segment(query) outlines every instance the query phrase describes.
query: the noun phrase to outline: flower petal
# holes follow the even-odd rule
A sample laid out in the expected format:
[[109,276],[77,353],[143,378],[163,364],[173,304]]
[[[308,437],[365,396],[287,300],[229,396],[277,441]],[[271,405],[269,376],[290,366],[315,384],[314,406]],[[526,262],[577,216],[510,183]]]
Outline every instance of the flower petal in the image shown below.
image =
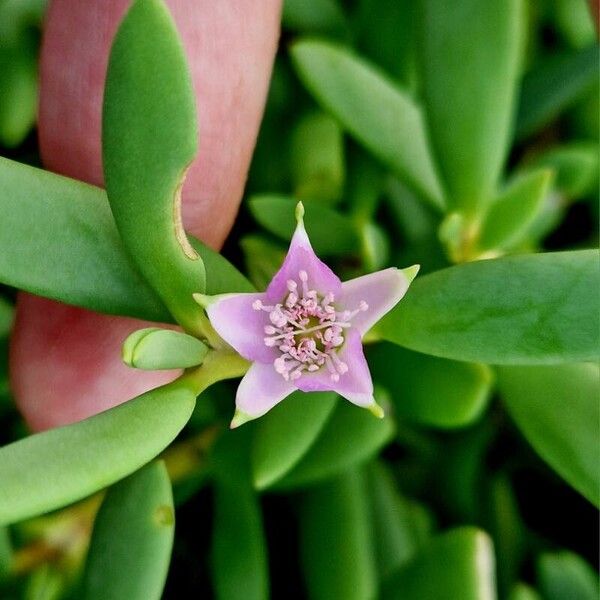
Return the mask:
[[302,221],[300,217],[287,254],[282,266],[273,278],[267,289],[266,294],[270,302],[280,302],[288,292],[287,287],[287,280],[298,281],[300,271],[306,271],[308,278],[307,282],[309,289],[313,289],[324,295],[331,291],[337,298],[341,290],[341,281],[330,268],[317,257],[312,247]]
[[341,306],[347,310],[353,310],[359,307],[362,300],[368,304],[368,309],[358,313],[351,319],[352,327],[358,330],[363,335],[378,321],[397,304],[406,292],[410,284],[410,280],[403,271],[395,268],[390,268],[353,279],[342,283],[342,293],[340,299]]
[[306,392],[332,390],[358,406],[371,408],[376,405],[373,395],[373,383],[365,356],[363,351],[360,332],[352,328],[346,331],[346,340],[338,355],[339,359],[347,365],[348,369],[346,373],[342,374],[337,382],[332,380],[329,371],[323,367],[319,372],[312,374],[304,373],[299,379],[294,382],[299,389]]
[[254,310],[252,305],[255,300],[265,301],[265,293],[241,293],[239,294],[227,294],[217,298],[206,307],[207,314],[212,325],[219,335],[243,357],[248,360],[271,364],[278,355],[275,348],[267,347],[264,343],[265,332],[264,328],[268,323],[267,313],[261,310]]
[[284,379],[280,374],[276,372],[272,364],[253,363],[240,383],[236,396],[236,415],[232,424],[232,428],[246,421],[260,417],[295,390],[294,384]]

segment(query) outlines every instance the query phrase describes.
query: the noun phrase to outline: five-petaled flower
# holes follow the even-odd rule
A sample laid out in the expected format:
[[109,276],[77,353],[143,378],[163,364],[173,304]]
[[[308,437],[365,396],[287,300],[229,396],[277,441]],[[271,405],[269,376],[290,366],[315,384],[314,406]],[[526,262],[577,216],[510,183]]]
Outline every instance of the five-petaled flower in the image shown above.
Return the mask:
[[297,226],[284,262],[264,293],[225,294],[208,298],[198,295],[198,301],[204,304],[212,326],[223,339],[252,364],[240,383],[236,397],[236,411],[230,427],[235,427],[263,415],[296,389],[306,392],[332,390],[358,406],[370,409],[376,416],[383,417],[383,411],[374,399],[372,380],[362,348],[362,336],[402,298],[418,270],[418,265],[402,270],[391,268],[343,282],[314,253],[303,223],[304,208],[300,202],[296,210]]

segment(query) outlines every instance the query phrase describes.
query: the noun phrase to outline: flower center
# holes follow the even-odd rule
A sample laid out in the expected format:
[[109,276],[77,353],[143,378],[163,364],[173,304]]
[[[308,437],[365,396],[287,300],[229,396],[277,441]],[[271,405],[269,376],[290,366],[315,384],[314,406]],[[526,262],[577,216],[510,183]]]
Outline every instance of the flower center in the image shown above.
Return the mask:
[[339,358],[338,353],[345,340],[344,329],[350,327],[352,318],[360,312],[368,310],[367,302],[361,301],[357,309],[353,310],[336,311],[333,292],[322,295],[315,290],[308,288],[308,274],[303,270],[298,275],[300,285],[292,279],[287,281],[288,292],[283,301],[273,306],[267,306],[257,299],[253,304],[253,309],[268,312],[270,324],[265,326],[264,331],[266,335],[264,342],[267,347],[276,347],[281,353],[274,361],[274,368],[286,381],[299,379],[304,372],[315,372],[324,367],[328,369],[331,379],[335,382],[339,381],[340,376],[348,371],[348,366]]

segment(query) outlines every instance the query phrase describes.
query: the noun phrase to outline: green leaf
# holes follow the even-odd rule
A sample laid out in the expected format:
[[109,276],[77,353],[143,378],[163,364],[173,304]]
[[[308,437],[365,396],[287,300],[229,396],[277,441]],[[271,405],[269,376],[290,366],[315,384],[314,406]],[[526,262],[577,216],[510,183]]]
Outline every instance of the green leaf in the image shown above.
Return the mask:
[[483,252],[508,250],[516,246],[526,238],[529,229],[542,210],[549,191],[554,172],[549,169],[539,169],[531,171],[523,172],[512,179],[496,198],[485,215],[481,228],[480,238],[478,242],[479,250]]
[[337,122],[330,116],[321,112],[311,112],[300,120],[292,134],[291,143],[291,162],[292,178],[294,183],[295,197],[304,200],[318,200],[330,203],[335,203],[340,199],[343,191],[345,176],[343,137],[342,132]]
[[6,300],[0,296],[0,338],[7,336],[11,328],[13,320],[14,314],[14,309],[12,305]]
[[[316,253],[323,256],[342,256],[356,252],[360,242],[358,234],[352,222],[347,218],[329,207],[311,203],[306,209],[304,220],[309,237]],[[249,207],[252,214],[259,223],[271,233],[289,242],[296,228],[295,207],[296,200],[285,196],[265,195],[252,197],[249,201]]]
[[131,333],[122,345],[122,360],[129,366],[140,369],[152,370],[186,368],[201,364],[209,349],[203,342],[196,338],[178,331],[168,330],[157,328],[144,328]]
[[168,570],[174,534],[174,510],[171,486],[164,463],[160,461],[151,463],[109,489],[96,517],[84,573],[82,599],[87,600],[160,600]]
[[296,69],[304,84],[324,108],[337,118],[346,130],[412,187],[440,209],[444,206],[443,193],[431,155],[421,111],[411,98],[370,65],[343,48],[326,42],[304,40],[292,44],[291,55]]
[[10,572],[12,564],[13,550],[8,527],[0,527],[0,583],[2,583],[8,576]]
[[370,497],[372,520],[373,540],[380,579],[386,578],[401,565],[411,558],[417,549],[418,540],[413,521],[412,506],[399,494],[391,474],[382,463],[372,463],[367,470],[367,487]]
[[583,49],[566,51],[549,58],[526,75],[523,79],[516,123],[516,137],[521,140],[535,133],[583,95],[597,82],[598,46],[595,44]]
[[391,418],[378,419],[366,410],[355,406],[344,400],[339,402],[317,439],[294,468],[275,485],[275,489],[287,489],[305,486],[338,474],[369,459],[390,440],[394,432],[394,424]]
[[[439,0],[421,0],[419,42],[425,111],[430,129],[432,143],[447,190],[449,206],[466,213],[476,213],[491,200],[509,148],[514,98],[518,74],[521,20],[520,1],[488,2],[477,0],[463,0],[460,4]],[[456,34],[468,24],[464,35]]]
[[391,344],[383,343],[368,349],[367,355],[374,379],[380,384],[387,388],[393,402],[395,414],[399,416],[420,424],[445,428],[465,426],[479,417],[485,408],[489,399],[492,376],[490,369],[484,365],[447,360],[413,352]]
[[600,474],[598,467],[600,460],[600,449],[597,442],[600,437],[600,407],[598,401],[600,386],[600,372],[597,365],[587,364],[568,364],[548,367],[505,367],[498,369],[498,381],[501,394],[508,411],[534,449],[572,486],[596,505],[600,505]]
[[565,551],[542,554],[539,558],[537,566],[539,585],[545,600],[597,600],[600,594],[597,573],[584,559],[574,553]]
[[108,66],[103,112],[103,162],[107,193],[115,219],[126,249],[147,280],[158,293],[177,321],[190,331],[196,331],[201,310],[191,294],[205,291],[205,273],[203,261],[188,241],[181,222],[181,191],[187,170],[197,151],[197,129],[194,91],[183,48],[168,10],[161,0],[137,0],[126,15],[114,39]]
[[304,0],[285,0],[283,5],[282,24],[284,28],[305,33],[324,34],[341,38],[347,38],[350,32],[349,25],[342,9],[339,4],[338,0],[312,0],[308,3]]
[[421,600],[425,598],[434,598],[438,600],[492,600],[496,597],[494,579],[494,556],[491,541],[485,533],[472,527],[462,527],[447,532],[436,537],[413,561],[402,567],[385,582],[380,598],[384,600]]
[[117,481],[141,467],[164,449],[177,435],[191,416],[195,403],[195,392],[183,378],[146,393],[114,408],[77,423],[36,434],[0,448],[0,524],[12,523],[50,511],[80,499]]
[[514,256],[465,264],[442,270],[416,279],[406,296],[374,329],[382,338],[423,353],[452,359],[497,364],[544,364],[596,360],[600,352],[599,330],[600,326],[597,305],[597,291],[600,287],[600,264],[598,250],[580,251]]
[[240,241],[240,245],[243,250],[246,268],[250,278],[258,290],[266,290],[273,277],[283,263],[286,253],[284,249],[278,244],[273,242],[262,235],[246,235]]
[[300,527],[302,564],[309,597],[315,600],[329,600],[333,599],[358,600],[374,597],[376,589],[374,553],[372,547],[368,502],[364,474],[359,471],[352,471],[308,491],[303,495],[300,510]]
[[233,431],[229,431],[221,437],[215,450],[215,475],[214,508],[215,512],[211,554],[213,579],[215,597],[220,600],[267,600],[269,593],[269,584],[266,543],[262,525],[262,517],[258,497],[252,488],[250,477],[250,450],[252,438],[252,425]]
[[332,392],[303,393],[298,390],[259,420],[255,429],[252,450],[252,468],[254,484],[258,489],[266,488],[286,474],[304,456],[324,427],[336,404],[337,395]]
[[[139,274],[126,253],[116,228],[104,191],[92,186],[0,157],[0,262],[0,281],[35,294],[103,313],[123,315],[168,323],[173,319],[160,299]],[[210,271],[207,280],[207,294],[214,294],[237,291],[252,291],[252,287],[244,277],[219,254],[192,240]]]
[[523,583],[518,583],[512,590],[509,596],[508,595],[508,600],[542,600],[540,595],[536,591],[536,590],[527,585]]
[[556,179],[554,186],[562,196],[570,200],[575,200],[593,190],[594,186],[598,182],[599,169],[598,158],[600,154],[600,149],[598,144],[594,142],[575,142],[553,148],[535,158],[533,165],[551,168],[556,172]]

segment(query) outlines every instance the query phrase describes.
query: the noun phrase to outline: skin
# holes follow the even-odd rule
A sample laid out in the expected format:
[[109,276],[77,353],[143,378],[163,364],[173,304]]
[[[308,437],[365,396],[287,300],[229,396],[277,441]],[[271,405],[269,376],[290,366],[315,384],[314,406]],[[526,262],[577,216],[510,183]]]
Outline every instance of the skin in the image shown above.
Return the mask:
[[[230,229],[238,209],[265,102],[279,35],[281,0],[166,0],[182,37],[194,81],[200,124],[200,151],[189,172],[183,190],[183,216],[185,229],[214,248],[220,248]],[[30,427],[38,431],[77,421],[107,409],[173,379],[178,372],[144,372],[128,368],[120,360],[120,347],[127,334],[149,324],[138,320],[102,315],[22,293],[18,299],[15,325],[11,341],[10,368],[12,386],[18,406]],[[102,186],[101,149],[101,107],[105,73],[112,38],[127,7],[129,0],[52,0],[47,11],[40,63],[39,137],[42,160],[46,169]]]

